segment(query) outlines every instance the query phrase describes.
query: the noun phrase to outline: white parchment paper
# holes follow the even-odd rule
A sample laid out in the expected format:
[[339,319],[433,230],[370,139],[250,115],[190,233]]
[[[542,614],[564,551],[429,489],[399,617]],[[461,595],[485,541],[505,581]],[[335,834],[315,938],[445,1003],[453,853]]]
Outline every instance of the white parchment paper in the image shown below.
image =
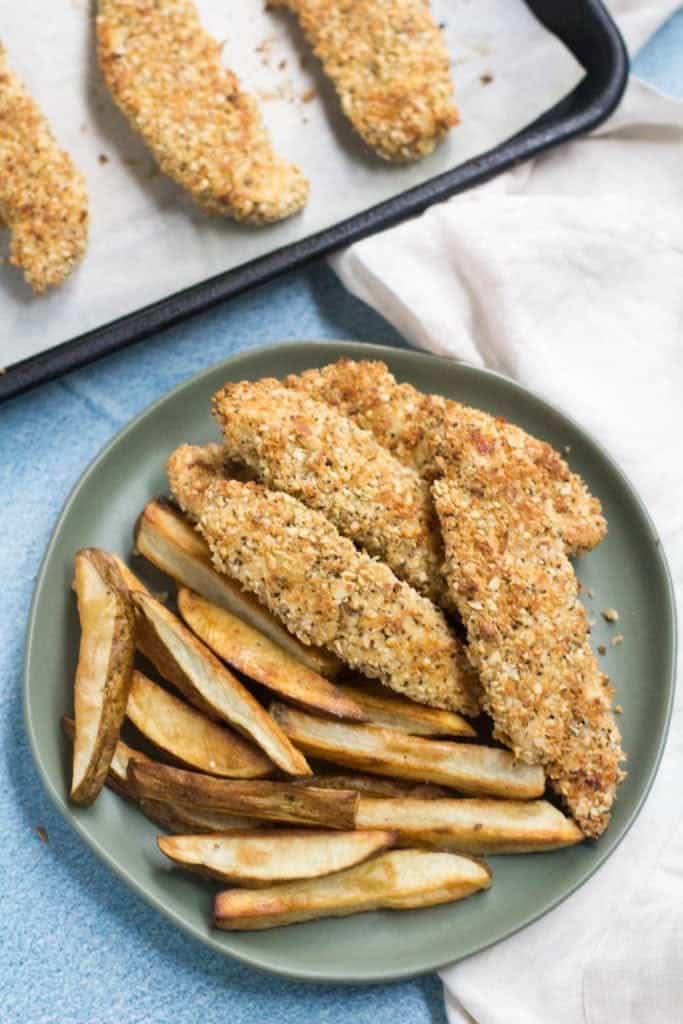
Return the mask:
[[[368,153],[340,115],[331,86],[324,80],[291,14],[265,11],[262,0],[198,0],[203,22],[218,40],[225,40],[224,61],[238,73],[244,87],[259,96],[264,117],[279,153],[296,160],[312,182],[309,204],[301,214],[276,226],[251,229],[205,215],[171,182],[159,173],[149,152],[115,108],[101,80],[95,56],[93,5],[87,0],[4,0],[0,5],[0,37],[12,65],[47,114],[55,134],[87,178],[91,210],[91,237],[85,260],[65,286],[44,296],[34,296],[19,271],[6,264],[0,267],[0,365],[7,366],[228,269],[321,230],[447,170],[497,144],[544,111],[574,85],[583,72],[561,43],[553,41],[549,60],[548,35],[520,0],[434,0],[433,7],[448,40],[462,121],[432,156],[415,165],[391,166]],[[0,232],[0,258],[8,254],[7,232]]]

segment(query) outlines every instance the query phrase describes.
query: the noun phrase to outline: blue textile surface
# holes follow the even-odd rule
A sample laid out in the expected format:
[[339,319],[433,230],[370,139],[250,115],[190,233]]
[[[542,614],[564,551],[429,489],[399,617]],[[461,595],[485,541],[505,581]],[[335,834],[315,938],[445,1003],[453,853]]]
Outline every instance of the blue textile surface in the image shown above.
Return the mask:
[[[0,491],[3,507],[3,542],[0,546],[1,614],[0,619],[0,779],[0,1024],[192,1024],[277,1022],[445,1024],[441,986],[435,975],[405,983],[366,987],[308,986],[271,977],[210,952],[157,915],[104,866],[55,811],[41,788],[24,735],[20,691],[24,632],[35,577],[55,519],[70,488],[96,453],[130,418],[182,380],[237,351],[286,338],[348,338],[401,345],[395,331],[344,291],[325,264],[317,264],[17,399],[0,409]],[[633,69],[663,90],[683,95],[683,10],[638,55]],[[35,827],[44,827],[50,840],[42,842]]]

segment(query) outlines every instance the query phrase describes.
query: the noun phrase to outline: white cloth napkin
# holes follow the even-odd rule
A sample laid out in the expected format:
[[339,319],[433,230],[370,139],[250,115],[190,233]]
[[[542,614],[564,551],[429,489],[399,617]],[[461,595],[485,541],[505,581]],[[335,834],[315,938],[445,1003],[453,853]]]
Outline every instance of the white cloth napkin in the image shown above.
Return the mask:
[[[609,449],[639,489],[657,523],[670,560],[679,600],[683,589],[683,468],[680,457],[683,415],[683,106],[632,79],[620,109],[600,130],[521,167],[472,192],[430,209],[424,216],[357,244],[332,262],[347,287],[384,315],[416,346],[498,370],[524,383],[573,415]],[[650,798],[634,827],[603,869],[565,903],[515,936],[442,972],[450,1024],[473,1020],[480,1024],[673,1024],[683,1018],[683,701],[678,698],[664,760]],[[646,40],[677,4],[616,0],[611,6],[632,50]]]

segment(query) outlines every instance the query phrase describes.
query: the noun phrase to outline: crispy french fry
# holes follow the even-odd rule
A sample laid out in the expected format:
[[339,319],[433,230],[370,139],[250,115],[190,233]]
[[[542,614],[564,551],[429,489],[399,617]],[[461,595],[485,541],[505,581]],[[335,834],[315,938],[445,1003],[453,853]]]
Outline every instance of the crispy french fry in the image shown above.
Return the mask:
[[389,831],[352,831],[340,832],[282,829],[260,831],[252,834],[223,836],[219,835],[159,837],[158,844],[162,852],[175,863],[210,878],[238,885],[260,887],[297,879],[320,877],[348,868],[393,845],[395,834]]
[[386,687],[369,681],[353,686],[337,684],[337,689],[361,707],[370,723],[394,729],[414,735],[436,736],[476,737],[476,732],[467,720],[458,714],[445,710],[428,707],[388,691]]
[[357,815],[357,827],[362,828],[394,829],[398,832],[398,846],[419,846],[481,854],[505,854],[541,852],[576,844],[584,838],[578,826],[547,801],[518,801],[487,799],[379,799],[361,796]]
[[265,710],[231,672],[166,608],[148,594],[137,591],[130,594],[138,613],[137,634],[139,647],[166,680],[174,684],[188,700],[201,710],[224,720],[258,745],[279,768],[291,775],[305,775],[311,773],[305,758],[293,745]]
[[311,787],[300,787],[280,782],[229,780],[169,767],[165,765],[133,761],[129,765],[128,778],[139,799],[156,800],[204,811],[234,814],[261,820],[271,820],[339,829],[354,829],[358,794],[350,791],[321,790]]
[[368,716],[353,698],[349,690],[342,691],[319,674],[308,668],[262,634],[228,611],[208,601],[185,587],[180,587],[178,594],[178,607],[185,622],[214,653],[250,678],[283,696],[289,702],[339,718],[367,722]]
[[413,782],[409,780],[383,778],[356,772],[349,772],[345,774],[317,774],[297,780],[292,780],[292,785],[307,785],[325,789],[343,789],[352,790],[370,796],[389,798],[415,797],[427,800],[449,797],[453,794],[447,788],[427,783]]
[[90,547],[78,552],[75,559],[75,573],[73,586],[77,596],[81,631],[81,639],[74,686],[75,730],[73,753],[73,773],[70,798],[77,803],[90,804],[95,800],[105,781],[118,739],[132,675],[135,646],[134,614],[126,593],[118,585],[118,572],[107,553]]
[[[116,745],[105,781],[106,786],[131,801],[136,799],[131,786],[128,781],[127,772],[128,763],[133,758],[146,761],[152,761],[145,754],[131,747],[119,738]],[[73,741],[75,732],[75,724],[72,718],[64,716],[62,720],[62,728],[66,735]]]
[[440,741],[407,735],[394,730],[361,724],[337,722],[321,718],[278,704],[272,704],[270,713],[295,743],[312,756],[377,774],[409,778],[442,784],[468,794],[506,797],[514,799],[531,799],[542,795],[545,786],[542,768],[515,763],[513,756],[507,751],[472,744]]
[[153,800],[141,799],[138,804],[143,814],[162,828],[172,833],[183,834],[190,832],[197,834],[222,833],[234,831],[244,832],[248,830],[262,828],[262,823],[252,819],[231,815],[197,811],[193,808]]
[[472,859],[454,854],[415,850],[390,851],[354,867],[322,878],[286,883],[259,890],[231,889],[216,894],[214,906],[214,923],[219,928],[229,930],[256,930],[318,918],[334,916],[338,917],[381,908],[402,909],[424,907],[459,900],[491,885],[491,874],[486,866]]
[[134,671],[126,711],[127,717],[152,744],[186,766],[218,776],[237,778],[257,778],[270,774],[274,766],[261,750],[232,731],[210,719],[181,700],[173,696],[140,672]]
[[302,644],[266,609],[234,581],[217,571],[213,566],[208,546],[183,515],[165,500],[158,499],[148,503],[138,520],[135,529],[135,550],[162,571],[208,600],[231,612],[282,648],[298,661],[327,678],[335,677],[341,666],[339,659],[331,652]]

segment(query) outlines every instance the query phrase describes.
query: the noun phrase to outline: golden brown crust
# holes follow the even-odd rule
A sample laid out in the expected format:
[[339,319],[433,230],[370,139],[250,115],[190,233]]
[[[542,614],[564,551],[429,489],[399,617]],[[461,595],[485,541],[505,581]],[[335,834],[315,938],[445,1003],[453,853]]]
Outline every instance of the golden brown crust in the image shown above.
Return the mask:
[[451,591],[467,629],[469,657],[481,676],[484,707],[494,720],[495,735],[527,763],[543,765],[552,784],[586,835],[596,836],[606,829],[617,786],[622,777],[620,737],[610,707],[612,692],[607,677],[601,673],[589,644],[586,614],[578,596],[578,584],[561,536],[547,513],[546,495],[531,464],[520,465],[509,442],[493,425],[488,430],[449,432],[444,440],[457,455],[446,464],[447,475],[432,484],[446,549],[446,572]]
[[478,709],[478,685],[460,644],[452,635],[440,610],[395,576],[388,567],[360,551],[319,512],[284,494],[269,491],[259,485],[211,477],[202,449],[183,446],[171,456],[167,469],[175,498],[195,519],[211,550],[215,565],[257,596],[302,642],[328,647],[350,666],[419,702],[472,714]]
[[66,152],[60,149],[43,114],[10,69],[5,52],[0,45],[0,225],[6,225],[12,233],[10,263],[23,269],[26,280],[37,293],[61,284],[71,273],[86,251],[88,230],[88,200],[84,181]]
[[549,513],[560,531],[569,552],[575,554],[590,550],[605,537],[606,527],[599,501],[590,494],[584,482],[550,445],[533,437],[517,426],[487,413],[438,396],[422,394],[409,384],[397,382],[384,363],[376,361],[355,361],[343,359],[325,367],[290,376],[285,381],[286,386],[303,390],[314,398],[326,402],[353,419],[361,427],[369,431],[402,462],[415,468],[425,479],[432,480],[441,474],[439,460],[452,454],[443,442],[449,428],[459,433],[464,426],[473,431],[494,432],[506,445],[516,464],[534,467],[537,491],[545,496]]
[[441,33],[425,0],[271,0],[269,7],[285,6],[295,13],[325,71],[335,86],[343,111],[355,129],[377,154],[387,160],[402,161],[418,159],[431,152],[439,140],[458,120],[450,74],[450,59]]
[[348,417],[300,392],[283,387],[277,380],[266,379],[227,385],[213,396],[213,412],[223,431],[226,457],[247,465],[268,488],[290,494],[309,507],[323,512],[342,534],[387,564],[396,575],[422,594],[440,604],[446,603],[447,591],[441,569],[444,553],[428,486],[413,469],[401,464],[366,431],[359,428]]
[[197,202],[209,212],[256,224],[277,221],[300,210],[307,200],[308,184],[299,168],[275,155],[255,100],[242,91],[235,75],[221,65],[219,43],[203,30],[192,0],[99,0],[97,22],[98,54],[103,74],[117,104],[151,149],[163,172],[191,193]]

